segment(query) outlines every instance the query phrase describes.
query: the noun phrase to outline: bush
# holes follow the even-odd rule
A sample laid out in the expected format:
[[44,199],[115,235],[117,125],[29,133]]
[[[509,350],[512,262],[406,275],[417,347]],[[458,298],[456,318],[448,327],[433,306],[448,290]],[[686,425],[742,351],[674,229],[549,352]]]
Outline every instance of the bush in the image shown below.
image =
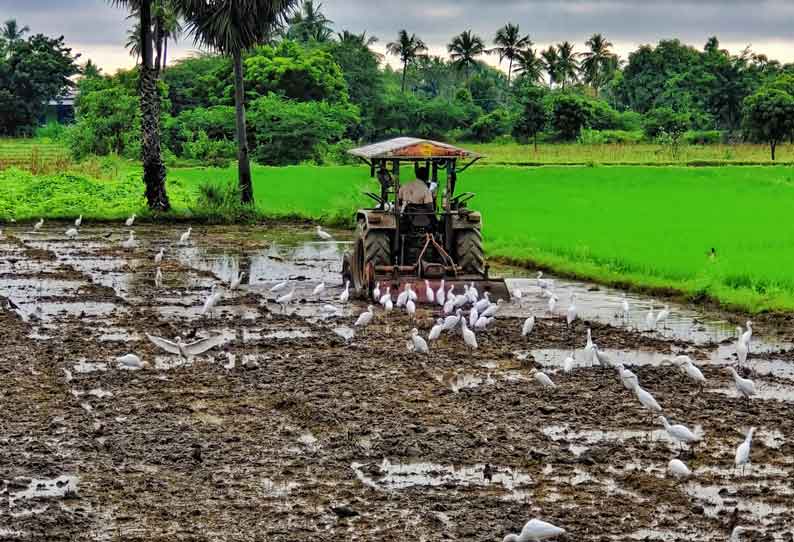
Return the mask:
[[211,140],[204,130],[199,130],[191,139],[183,144],[183,157],[185,158],[197,160],[204,164],[214,167],[226,168],[236,156],[237,150],[236,142],[225,139],[215,140]]
[[66,141],[74,157],[80,159],[90,154],[103,155],[114,153],[127,156],[138,157],[140,153],[139,135],[140,131],[140,117],[138,99],[119,85],[81,95],[77,112],[77,122],[66,129]]
[[255,206],[241,203],[241,193],[239,185],[235,183],[215,182],[203,182],[199,187],[199,193],[195,207],[191,210],[194,215],[205,219],[210,223],[230,223],[251,222],[256,219]]
[[674,139],[680,138],[690,127],[690,115],[687,113],[678,113],[669,107],[661,107],[652,110],[647,113],[644,124],[644,129],[646,136],[650,139],[655,139],[663,134]]
[[65,138],[66,126],[63,125],[57,122],[50,121],[44,125],[37,128],[35,134],[36,138],[47,139],[53,142],[57,142]]
[[348,153],[349,150],[355,148],[356,144],[351,139],[343,139],[338,142],[327,146],[323,155],[322,160],[322,164],[351,165],[359,163],[358,159]]
[[560,139],[567,140],[573,140],[578,137],[582,128],[588,126],[591,119],[592,111],[591,105],[586,98],[573,94],[556,94],[551,99],[551,125],[558,135]]
[[215,106],[208,108],[197,108],[183,111],[175,117],[167,117],[164,121],[163,140],[166,146],[172,150],[177,156],[182,156],[184,152],[183,148],[186,142],[195,141],[198,132],[204,132],[208,139],[212,141],[234,140],[236,132],[235,109],[231,106]]
[[633,144],[641,142],[644,137],[642,131],[606,130],[596,130],[583,128],[576,142],[583,144]]
[[616,129],[629,132],[637,132],[643,130],[643,115],[634,111],[630,110],[618,113],[618,122]]
[[684,140],[687,144],[702,145],[717,144],[725,140],[724,133],[718,130],[698,131],[689,130],[684,135]]
[[513,121],[512,117],[507,110],[500,108],[490,113],[481,116],[475,120],[469,131],[464,137],[466,139],[479,142],[490,142],[499,137],[510,133],[512,129]]

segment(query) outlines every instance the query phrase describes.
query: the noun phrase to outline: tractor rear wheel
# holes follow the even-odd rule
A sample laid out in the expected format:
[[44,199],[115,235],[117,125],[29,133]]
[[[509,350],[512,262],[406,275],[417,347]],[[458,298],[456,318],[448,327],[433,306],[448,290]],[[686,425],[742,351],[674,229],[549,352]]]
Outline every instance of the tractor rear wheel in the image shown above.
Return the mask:
[[368,269],[378,266],[391,265],[391,241],[387,231],[381,230],[366,230],[364,222],[359,222],[357,229],[356,244],[352,257],[353,277],[353,283],[359,295],[368,297],[373,286],[372,277],[368,275]]
[[460,230],[456,232],[456,251],[457,263],[462,269],[465,274],[485,275],[485,264],[484,253],[482,245],[482,235],[479,229],[471,229],[469,230]]

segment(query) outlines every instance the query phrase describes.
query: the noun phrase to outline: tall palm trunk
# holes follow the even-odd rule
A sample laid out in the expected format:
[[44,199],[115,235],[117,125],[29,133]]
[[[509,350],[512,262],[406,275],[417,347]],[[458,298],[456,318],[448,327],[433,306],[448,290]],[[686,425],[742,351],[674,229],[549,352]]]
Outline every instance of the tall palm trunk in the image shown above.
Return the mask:
[[402,92],[404,95],[405,91],[406,82],[407,68],[407,61],[408,60],[404,61],[402,79]]
[[236,129],[238,149],[238,174],[239,184],[241,191],[241,199],[243,203],[253,203],[254,199],[250,166],[246,127],[246,120],[244,98],[244,87],[242,57],[242,52],[237,51],[234,55],[233,61],[234,67],[235,100],[236,116]]
[[168,39],[168,35],[165,35],[164,40],[163,48],[162,67],[162,73],[164,73],[166,68],[167,61]]
[[512,70],[513,57],[509,58],[508,78],[508,87],[510,86]]
[[170,206],[165,187],[166,169],[161,158],[160,125],[160,98],[156,83],[156,75],[152,67],[151,0],[145,0],[140,3],[141,49],[142,61],[140,71],[140,98],[142,118],[142,146],[143,178],[146,188],[145,192],[149,208],[154,211],[168,211]]

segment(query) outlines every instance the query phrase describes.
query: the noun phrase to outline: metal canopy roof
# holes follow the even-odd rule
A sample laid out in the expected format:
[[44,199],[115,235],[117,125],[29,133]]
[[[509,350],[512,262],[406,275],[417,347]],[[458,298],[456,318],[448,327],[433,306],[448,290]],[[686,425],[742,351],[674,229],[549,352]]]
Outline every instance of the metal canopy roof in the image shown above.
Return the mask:
[[408,137],[399,137],[393,139],[354,149],[348,151],[351,155],[369,160],[378,159],[421,159],[444,158],[480,158],[479,154],[444,143],[431,140]]

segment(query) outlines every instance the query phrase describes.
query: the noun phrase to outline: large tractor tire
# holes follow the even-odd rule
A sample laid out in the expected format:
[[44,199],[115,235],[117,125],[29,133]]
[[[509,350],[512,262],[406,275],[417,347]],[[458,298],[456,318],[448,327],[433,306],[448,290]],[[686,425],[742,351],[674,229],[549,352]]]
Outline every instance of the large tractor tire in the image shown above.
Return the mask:
[[464,274],[470,274],[485,275],[485,264],[484,253],[482,245],[482,235],[479,229],[470,229],[456,231],[456,262],[462,269]]
[[391,241],[387,231],[383,230],[366,230],[364,222],[359,222],[357,229],[356,244],[352,257],[352,268],[353,284],[359,297],[368,297],[374,285],[368,275],[368,269],[373,269],[377,266],[391,265]]

